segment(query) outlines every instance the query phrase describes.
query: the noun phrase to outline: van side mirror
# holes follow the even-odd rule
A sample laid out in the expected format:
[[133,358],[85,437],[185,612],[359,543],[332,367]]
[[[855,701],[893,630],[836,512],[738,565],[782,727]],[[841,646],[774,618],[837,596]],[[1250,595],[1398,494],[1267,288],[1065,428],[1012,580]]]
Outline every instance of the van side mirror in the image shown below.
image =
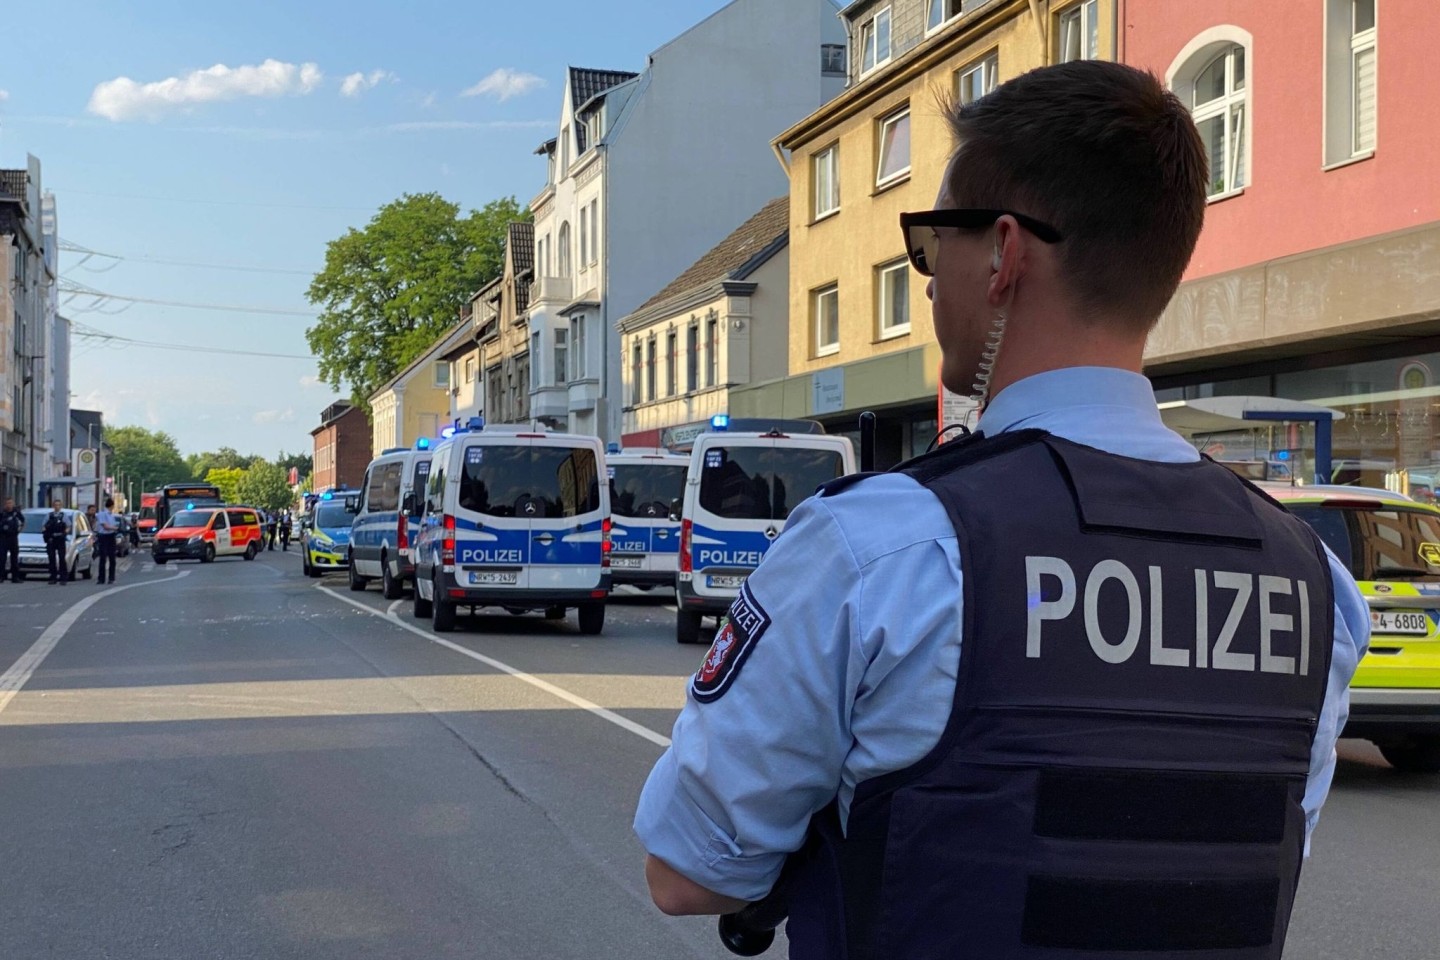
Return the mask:
[[347,496],[344,500],[344,508],[347,514],[358,514],[359,510],[359,496]]
[[683,503],[680,498],[675,498],[670,501],[669,516],[669,520],[676,523],[682,519]]
[[409,519],[419,519],[420,513],[417,498],[414,492],[406,493],[402,502],[402,511]]

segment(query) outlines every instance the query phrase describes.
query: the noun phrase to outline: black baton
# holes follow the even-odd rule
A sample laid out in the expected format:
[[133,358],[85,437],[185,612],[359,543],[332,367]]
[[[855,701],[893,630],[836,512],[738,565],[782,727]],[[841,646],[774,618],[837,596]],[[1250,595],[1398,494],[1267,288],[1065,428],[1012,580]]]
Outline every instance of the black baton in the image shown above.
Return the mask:
[[763,954],[773,945],[776,929],[786,920],[789,910],[788,901],[784,894],[782,885],[778,884],[776,889],[763,899],[749,904],[738,912],[720,916],[719,921],[719,935],[724,946],[733,954],[744,957],[754,957]]
[[859,470],[863,473],[874,472],[875,465],[876,415],[871,411],[864,411],[859,418],[860,448]]

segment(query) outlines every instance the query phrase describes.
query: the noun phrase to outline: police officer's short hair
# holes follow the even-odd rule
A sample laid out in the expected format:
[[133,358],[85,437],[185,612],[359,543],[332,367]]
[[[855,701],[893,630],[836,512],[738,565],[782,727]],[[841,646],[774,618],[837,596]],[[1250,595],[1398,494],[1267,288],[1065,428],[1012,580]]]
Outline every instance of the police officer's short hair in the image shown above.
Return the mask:
[[958,144],[947,182],[950,206],[1017,210],[1053,225],[1065,238],[1058,250],[1062,272],[1082,312],[1113,319],[1144,333],[1153,327],[1177,288],[1194,249],[1204,218],[1208,177],[1206,153],[1190,112],[1152,73],[1105,61],[1081,60],[1032,70],[1003,84],[989,94],[968,104],[952,104],[946,112]]

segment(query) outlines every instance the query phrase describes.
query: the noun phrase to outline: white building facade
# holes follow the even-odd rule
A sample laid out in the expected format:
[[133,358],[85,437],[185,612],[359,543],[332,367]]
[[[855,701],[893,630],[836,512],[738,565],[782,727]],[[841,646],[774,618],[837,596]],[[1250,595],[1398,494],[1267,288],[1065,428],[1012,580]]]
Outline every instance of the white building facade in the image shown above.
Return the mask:
[[531,203],[535,226],[535,276],[528,309],[532,354],[531,416],[555,427],[618,441],[622,430],[624,361],[618,324],[770,199],[787,191],[787,178],[768,145],[772,137],[843,90],[845,33],[830,0],[736,0],[651,55],[641,74],[572,68],[567,73],[557,137],[540,146],[550,171],[546,186]]

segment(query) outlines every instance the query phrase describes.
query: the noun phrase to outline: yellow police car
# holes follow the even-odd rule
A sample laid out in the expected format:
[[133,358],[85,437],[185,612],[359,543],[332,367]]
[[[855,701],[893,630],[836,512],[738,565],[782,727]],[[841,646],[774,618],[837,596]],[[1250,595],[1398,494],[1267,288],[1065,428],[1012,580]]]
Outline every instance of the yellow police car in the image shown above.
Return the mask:
[[312,509],[301,518],[299,543],[304,576],[317,578],[328,572],[340,572],[348,570],[348,553],[353,515],[347,511],[344,498],[345,492],[326,492],[315,501]]
[[1440,509],[1385,490],[1341,486],[1283,487],[1266,485],[1266,490],[1294,514],[1309,523],[1354,576],[1371,609],[1372,637],[1369,652],[1359,665],[1351,686],[1351,714],[1343,735],[1371,740],[1394,767],[1405,772],[1440,772]]

